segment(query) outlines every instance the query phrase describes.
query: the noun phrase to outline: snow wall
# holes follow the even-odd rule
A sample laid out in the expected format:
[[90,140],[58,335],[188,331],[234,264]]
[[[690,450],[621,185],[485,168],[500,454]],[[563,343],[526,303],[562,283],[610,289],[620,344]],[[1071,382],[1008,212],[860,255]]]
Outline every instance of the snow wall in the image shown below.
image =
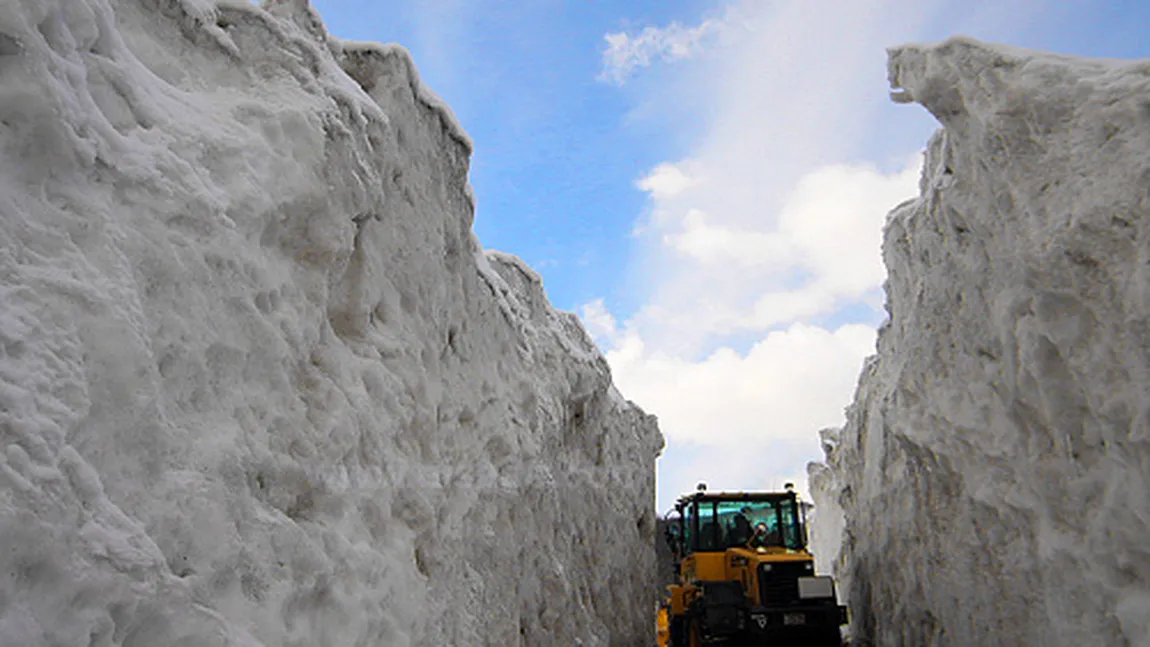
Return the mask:
[[663,442],[653,419],[617,395],[604,362],[574,316],[551,310],[536,274],[512,256],[483,253],[471,232],[473,205],[467,178],[471,142],[436,98],[422,87],[407,53],[398,47],[345,43],[328,36],[307,2],[176,0],[21,0],[0,4],[0,643],[6,645],[181,646],[646,645],[652,638],[654,459]]
[[1150,644],[1150,245],[1150,63],[1082,60],[953,39],[938,45],[892,49],[889,66],[895,101],[920,103],[943,125],[929,143],[919,196],[890,213],[884,241],[888,319],[880,331],[877,355],[866,363],[845,429],[823,434],[829,463],[811,468],[812,487],[825,512],[841,507],[846,517],[837,569],[852,610],[855,645],[1053,646]]

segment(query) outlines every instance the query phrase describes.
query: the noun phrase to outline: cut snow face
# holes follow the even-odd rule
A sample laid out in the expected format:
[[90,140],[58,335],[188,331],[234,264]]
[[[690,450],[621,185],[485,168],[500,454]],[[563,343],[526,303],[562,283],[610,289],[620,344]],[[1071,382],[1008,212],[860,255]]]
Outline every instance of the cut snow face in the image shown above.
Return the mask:
[[845,429],[823,435],[829,465],[811,467],[812,486],[828,523],[840,505],[846,518],[837,570],[853,611],[855,642],[878,645],[1150,645],[1150,227],[1150,63],[1082,60],[953,39],[935,46],[909,46],[891,50],[889,70],[896,101],[920,103],[943,124],[928,147],[919,197],[891,212],[884,237],[889,319],[880,332],[877,355],[866,364]]
[[662,442],[653,419],[616,395],[605,363],[573,315],[551,310],[537,275],[513,257],[483,253],[471,232],[473,206],[467,175],[471,143],[445,107],[420,82],[404,49],[334,40],[304,1],[265,2],[46,0],[0,7],[0,600],[0,642],[6,645],[609,645],[640,644],[652,635],[654,460]]

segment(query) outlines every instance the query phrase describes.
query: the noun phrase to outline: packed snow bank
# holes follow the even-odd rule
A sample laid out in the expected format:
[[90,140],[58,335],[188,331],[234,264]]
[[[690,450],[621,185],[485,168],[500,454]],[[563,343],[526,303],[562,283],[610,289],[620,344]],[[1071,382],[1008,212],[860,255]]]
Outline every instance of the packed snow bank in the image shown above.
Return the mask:
[[596,645],[645,644],[651,633],[654,457],[662,443],[653,419],[617,396],[604,361],[573,316],[550,309],[537,276],[513,257],[482,253],[471,232],[473,205],[467,178],[470,143],[449,113],[420,83],[403,49],[334,41],[304,1],[271,2],[46,0],[0,5],[0,547],[0,643],[15,645]]
[[1080,60],[953,39],[939,45],[899,47],[890,53],[890,76],[896,100],[920,102],[944,125],[929,144],[919,198],[895,208],[888,219],[884,247],[889,318],[880,333],[877,356],[867,363],[845,429],[827,445],[829,466],[810,470],[820,500],[843,506],[845,517],[840,570],[853,613],[856,643],[880,645],[1150,645],[1150,188],[1150,63]]

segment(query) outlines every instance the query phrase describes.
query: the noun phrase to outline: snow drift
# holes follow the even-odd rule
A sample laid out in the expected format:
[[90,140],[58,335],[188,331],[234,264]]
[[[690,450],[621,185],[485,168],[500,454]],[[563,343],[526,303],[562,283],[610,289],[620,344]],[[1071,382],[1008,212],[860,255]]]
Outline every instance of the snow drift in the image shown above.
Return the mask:
[[1150,230],[1150,63],[1082,60],[953,39],[935,46],[909,46],[891,50],[889,66],[895,101],[920,103],[944,126],[929,143],[919,198],[897,207],[889,216],[884,243],[889,318],[880,332],[877,355],[867,362],[844,430],[824,436],[829,466],[812,466],[811,477],[819,499],[846,512],[839,571],[853,612],[856,643],[872,645],[1150,645]]
[[617,395],[604,362],[574,316],[550,309],[537,275],[513,257],[483,253],[471,233],[473,206],[467,179],[470,143],[446,108],[420,84],[407,53],[398,47],[338,42],[303,0],[264,3],[193,0],[39,0],[0,4],[0,498],[0,642],[6,645],[238,645],[642,645],[651,635],[654,458],[662,442],[653,420]]

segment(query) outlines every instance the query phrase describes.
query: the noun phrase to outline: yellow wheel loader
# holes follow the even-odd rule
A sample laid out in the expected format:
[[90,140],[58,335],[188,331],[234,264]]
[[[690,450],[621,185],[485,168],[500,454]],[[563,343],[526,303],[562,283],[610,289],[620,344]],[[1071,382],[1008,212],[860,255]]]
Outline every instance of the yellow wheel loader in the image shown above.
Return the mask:
[[807,549],[804,508],[789,483],[785,492],[732,492],[708,493],[702,483],[696,493],[681,497],[666,518],[666,536],[676,564],[678,583],[668,587],[669,595],[660,612],[660,647],[698,647],[704,645],[735,647],[842,647],[841,627],[847,620],[846,606],[838,605],[833,578],[815,575],[813,556]]

